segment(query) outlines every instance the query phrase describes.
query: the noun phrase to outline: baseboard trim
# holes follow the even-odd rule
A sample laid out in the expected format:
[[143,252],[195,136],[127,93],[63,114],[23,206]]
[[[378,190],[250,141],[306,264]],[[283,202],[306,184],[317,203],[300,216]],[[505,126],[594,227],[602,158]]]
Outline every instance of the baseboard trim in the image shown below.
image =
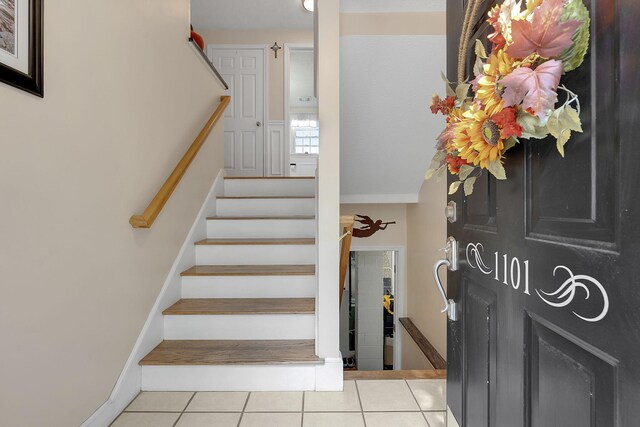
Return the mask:
[[138,363],[146,354],[162,341],[164,334],[164,319],[162,315],[162,310],[180,298],[180,272],[195,264],[195,255],[194,242],[206,238],[206,218],[211,212],[215,212],[216,197],[223,196],[224,175],[225,171],[221,170],[215,179],[192,225],[145,323],[108,400],[101,406],[83,423],[80,427],[103,427],[109,425],[128,405],[141,391],[142,377],[142,371]]

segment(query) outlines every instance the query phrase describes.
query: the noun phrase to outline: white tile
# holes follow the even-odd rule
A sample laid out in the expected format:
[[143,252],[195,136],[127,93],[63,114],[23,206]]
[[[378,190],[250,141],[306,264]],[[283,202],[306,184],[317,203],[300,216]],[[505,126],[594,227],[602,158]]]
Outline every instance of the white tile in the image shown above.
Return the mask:
[[182,412],[193,395],[193,392],[141,392],[136,398],[124,411],[164,412]]
[[459,424],[458,424],[456,419],[452,413],[450,408],[447,405],[446,425],[448,427],[459,427]]
[[361,411],[359,400],[355,384],[355,381],[344,381],[344,388],[342,392],[306,392],[304,399],[304,412],[340,412]]
[[367,427],[429,427],[421,412],[369,412],[364,414]]
[[409,388],[404,380],[358,380],[357,385],[363,408],[364,411],[419,411],[419,408]]
[[302,411],[302,406],[303,392],[251,392],[245,411],[248,412],[284,412],[293,411],[298,412]]
[[239,427],[300,427],[302,418],[302,413],[244,413]]
[[433,412],[425,412],[424,414],[427,420],[430,427],[446,427],[446,412],[442,411],[437,411]]
[[191,401],[186,410],[186,412],[242,412],[248,396],[248,392],[198,392]]
[[181,417],[176,427],[209,427],[213,426],[220,427],[237,427],[238,423],[240,419],[241,413],[184,413]]
[[359,412],[355,413],[304,413],[303,427],[364,427],[365,425],[362,417],[362,413]]
[[180,414],[176,413],[122,413],[110,427],[172,427]]
[[446,411],[446,380],[437,379],[439,380],[406,380],[422,410],[431,411]]

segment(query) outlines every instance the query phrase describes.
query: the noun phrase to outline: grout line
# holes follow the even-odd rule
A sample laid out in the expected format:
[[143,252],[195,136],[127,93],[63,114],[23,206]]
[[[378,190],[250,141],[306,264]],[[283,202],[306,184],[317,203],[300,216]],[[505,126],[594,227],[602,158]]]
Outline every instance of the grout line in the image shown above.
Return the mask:
[[240,417],[238,421],[237,427],[240,427],[248,402],[251,394],[251,392],[248,392],[247,395]]
[[302,398],[302,405],[301,422],[301,427],[303,427],[304,423],[305,402],[306,391],[303,391]]
[[424,419],[428,427],[429,426],[430,427],[430,425],[418,401],[414,393],[407,380],[405,379],[404,381],[409,389],[411,394],[414,399],[414,400],[418,406],[418,407],[421,412],[420,412]]
[[361,399],[358,386],[358,381],[356,380],[354,380],[355,385],[359,403],[360,405],[360,410],[363,422],[364,427],[366,427],[366,420],[364,414],[364,410]]
[[194,398],[196,394],[194,391],[192,395],[178,417],[174,423],[173,426],[174,427],[176,426],[187,408],[191,402]]

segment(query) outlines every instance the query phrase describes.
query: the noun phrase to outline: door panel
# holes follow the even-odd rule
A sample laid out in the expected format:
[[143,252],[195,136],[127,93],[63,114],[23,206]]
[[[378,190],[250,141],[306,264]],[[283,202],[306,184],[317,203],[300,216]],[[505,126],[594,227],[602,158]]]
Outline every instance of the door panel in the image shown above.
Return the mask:
[[497,318],[496,314],[497,304],[497,297],[495,292],[477,285],[471,285],[472,279],[465,278],[464,314],[463,318],[465,323],[464,329],[465,343],[464,351],[465,369],[465,387],[468,391],[467,395],[474,397],[465,399],[465,412],[477,415],[466,425],[471,426],[489,426],[495,417],[496,382]]
[[228,175],[253,176],[264,176],[264,124],[265,120],[264,103],[264,54],[262,50],[254,49],[218,48],[211,46],[209,50],[209,56],[229,85],[228,93],[231,97],[231,102],[225,113],[225,165]]
[[[485,174],[477,182],[473,195],[466,198],[461,194],[449,197],[458,203],[459,221],[449,225],[448,233],[460,242],[460,270],[448,274],[448,296],[459,303],[459,321],[448,321],[448,404],[461,426],[534,427],[613,427],[638,425],[640,386],[640,262],[640,202],[638,194],[640,151],[636,136],[640,133],[640,58],[637,45],[640,37],[640,2],[628,0],[584,0],[591,15],[591,44],[584,65],[563,77],[561,82],[580,96],[583,133],[574,134],[565,148],[566,159],[557,154],[554,139],[523,141],[507,153],[505,164],[508,180],[499,182]],[[456,78],[458,44],[464,1],[448,1],[447,19],[448,73],[451,80]],[[476,37],[484,37],[491,30],[477,22]]]
[[527,402],[527,426],[538,427],[571,425],[580,426],[616,426],[615,418],[614,397],[616,393],[616,374],[615,361],[576,337],[533,315],[526,318],[526,326],[528,330],[528,346],[527,380],[530,393]]

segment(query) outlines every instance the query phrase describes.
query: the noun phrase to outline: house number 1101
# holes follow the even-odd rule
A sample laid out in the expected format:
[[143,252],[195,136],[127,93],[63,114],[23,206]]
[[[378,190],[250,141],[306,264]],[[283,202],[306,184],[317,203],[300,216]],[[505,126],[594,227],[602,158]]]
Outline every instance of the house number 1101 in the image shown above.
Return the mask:
[[[509,263],[507,254],[503,254],[501,258],[503,263],[502,273],[502,283],[508,286],[511,285],[515,291],[519,289],[521,282],[521,274],[522,270],[520,261],[517,257],[513,257]],[[524,292],[526,295],[530,295],[529,282],[529,260],[523,261],[524,267]],[[497,251],[494,253],[495,257],[495,275],[494,277],[496,281],[500,282],[499,274],[500,270],[499,266],[500,262],[500,257]]]
[[[559,265],[552,269],[553,277],[566,275],[564,281],[555,291],[547,291],[534,288],[537,296],[547,305],[558,308],[569,306],[573,302],[577,295],[581,295],[588,301],[593,294],[596,309],[592,311],[599,314],[588,316],[573,311],[574,315],[588,322],[597,322],[605,318],[609,309],[609,299],[605,287],[594,277],[584,274],[574,274],[568,266]],[[484,250],[482,243],[469,243],[466,248],[466,257],[469,268],[480,270],[486,276],[492,275],[497,282],[511,287],[515,290],[519,290],[524,280],[524,284],[522,292],[527,295],[531,295],[529,280],[529,259],[522,262],[516,257],[510,258],[506,253],[501,255],[498,251],[494,252],[494,268],[489,268],[485,263],[482,257]],[[600,294],[601,298],[595,298],[596,294]]]
[[[529,277],[529,260],[523,261],[524,269],[520,261],[516,256],[510,259],[506,253],[501,256],[499,252],[494,252],[495,265],[493,269],[489,268],[484,262],[482,258],[482,253],[485,249],[481,243],[470,243],[466,249],[466,256],[468,263],[471,268],[478,269],[486,275],[494,274],[494,279],[516,290],[520,289],[520,286],[524,275],[524,293],[530,296]],[[499,274],[502,273],[502,278]]]

